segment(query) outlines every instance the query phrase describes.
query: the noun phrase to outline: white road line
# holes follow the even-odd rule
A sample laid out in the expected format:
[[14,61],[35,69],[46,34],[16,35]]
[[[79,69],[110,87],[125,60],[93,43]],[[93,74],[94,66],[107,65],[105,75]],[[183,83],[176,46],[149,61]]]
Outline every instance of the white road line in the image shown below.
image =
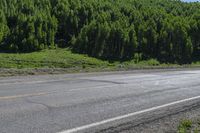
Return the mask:
[[162,105],[158,106],[143,110],[137,112],[131,113],[124,115],[108,119],[98,122],[97,122],[90,124],[79,127],[73,128],[74,129],[69,129],[65,131],[59,132],[60,133],[72,133],[84,131],[84,130],[99,126],[104,124],[108,124],[108,123],[116,121],[130,117],[131,117],[141,114],[153,111],[164,108],[175,105],[182,103],[183,103],[195,100],[200,99],[200,96],[198,96],[190,98],[177,101]]

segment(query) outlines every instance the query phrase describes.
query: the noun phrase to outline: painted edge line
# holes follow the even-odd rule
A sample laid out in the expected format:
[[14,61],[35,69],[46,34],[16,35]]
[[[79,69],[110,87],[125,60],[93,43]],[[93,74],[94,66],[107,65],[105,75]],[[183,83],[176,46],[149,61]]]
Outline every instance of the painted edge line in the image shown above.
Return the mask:
[[74,128],[59,132],[57,133],[73,133],[82,131],[88,129],[99,126],[105,124],[119,120],[124,119],[126,118],[135,116],[141,114],[153,111],[167,107],[175,105],[182,103],[191,101],[195,100],[200,99],[200,96],[196,96],[196,97],[189,98],[177,101],[162,105],[158,106],[157,106],[143,110],[135,112],[120,116],[108,119],[98,122],[97,122],[90,124]]

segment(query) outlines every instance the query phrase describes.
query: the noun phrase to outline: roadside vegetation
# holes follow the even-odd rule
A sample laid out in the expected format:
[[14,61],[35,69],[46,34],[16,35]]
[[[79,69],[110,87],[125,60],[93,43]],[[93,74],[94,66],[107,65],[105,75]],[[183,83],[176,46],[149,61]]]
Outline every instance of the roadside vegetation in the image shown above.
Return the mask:
[[69,49],[61,49],[57,49],[47,50],[43,50],[38,52],[26,53],[0,53],[0,68],[16,68],[20,69],[25,68],[67,68],[85,70],[93,69],[98,71],[99,70],[108,70],[129,69],[139,68],[150,67],[158,67],[177,66],[179,65],[167,64],[162,64],[158,61],[154,59],[140,61],[136,58],[130,61],[126,61],[122,62],[118,61],[108,61],[94,58],[87,55],[79,54],[72,53]]
[[178,133],[200,133],[200,120],[194,121],[196,122],[189,120],[185,120],[181,121],[181,122],[178,128]]
[[119,62],[121,61],[111,61],[103,60],[91,57],[85,54],[77,54],[70,52],[72,51],[68,49],[64,49],[56,48],[58,49],[54,49],[48,50],[48,49],[35,52],[27,53],[0,53],[0,76],[4,76],[25,75],[50,74],[61,74],[65,73],[84,72],[88,72],[117,71],[121,70],[122,71],[128,70],[147,69],[173,68],[178,68],[199,67],[200,65],[199,63],[194,63],[189,65],[185,65],[169,64],[161,63],[158,61],[154,59],[144,60],[139,60],[135,57],[134,59],[127,61]]
[[0,64],[0,68],[46,68],[71,68],[82,67],[80,68],[89,67],[99,67],[108,66],[109,63],[105,61],[103,61],[93,58],[91,58],[86,55],[73,54],[70,50],[64,49],[57,49],[53,50],[43,50],[38,52],[26,53],[17,53],[19,54],[13,53],[15,54],[9,53],[0,53],[0,60],[1,60]]

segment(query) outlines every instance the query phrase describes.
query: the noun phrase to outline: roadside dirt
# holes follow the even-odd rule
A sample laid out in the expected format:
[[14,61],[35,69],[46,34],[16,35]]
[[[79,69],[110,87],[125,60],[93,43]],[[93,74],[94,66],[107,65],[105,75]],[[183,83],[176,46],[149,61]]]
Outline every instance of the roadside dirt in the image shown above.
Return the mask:
[[182,66],[184,67],[147,67],[141,68],[125,69],[121,68],[117,69],[102,69],[104,70],[89,69],[71,68],[45,68],[21,69],[12,69],[0,68],[0,77],[15,76],[19,76],[36,75],[41,75],[56,74],[60,74],[77,73],[93,73],[97,72],[97,73],[101,72],[101,73],[105,72],[118,73],[122,72],[123,74],[124,72],[131,73],[129,72],[138,73],[144,73],[166,71],[170,71],[193,70],[200,70],[200,67],[188,67]]
[[[104,132],[103,133],[139,133],[177,133],[178,131],[178,126],[179,126],[181,121],[186,120],[190,120],[194,122],[192,123],[198,123],[198,122],[200,119],[200,107],[196,107],[191,109],[190,109],[183,112],[180,112],[176,114],[169,115],[159,119],[149,121],[135,126],[131,126],[131,124],[126,126],[126,127],[121,128],[119,127],[113,130],[104,130]],[[190,133],[194,133],[192,132],[187,132]]]

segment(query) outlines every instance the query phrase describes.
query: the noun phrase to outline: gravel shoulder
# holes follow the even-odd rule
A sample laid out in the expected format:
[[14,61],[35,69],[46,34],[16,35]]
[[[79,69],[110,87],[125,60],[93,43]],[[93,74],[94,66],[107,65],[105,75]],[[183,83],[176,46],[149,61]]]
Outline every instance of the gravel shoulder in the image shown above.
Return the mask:
[[[145,116],[143,120],[134,120],[134,123],[133,121],[116,126],[118,127],[113,127],[106,129],[102,130],[99,132],[97,133],[116,133],[114,132],[123,133],[199,133],[200,131],[200,108],[200,104],[197,103],[190,107],[188,106],[183,107],[186,108],[179,112],[175,111],[172,111],[171,114],[166,113],[166,115],[154,116],[154,112],[150,118],[149,115],[146,119]],[[183,121],[189,121],[192,123],[191,127],[187,130],[180,132],[179,127]]]
[[199,121],[200,117],[200,107],[196,107],[196,108],[191,109],[184,112],[180,112],[176,114],[168,116],[165,117],[157,120],[151,121],[150,122],[141,124],[135,127],[131,128],[130,129],[121,131],[121,132],[126,133],[160,133],[176,133],[178,132],[178,128],[181,122],[181,121],[186,120],[190,120],[194,122],[194,123],[198,123],[196,122]]
[[147,66],[149,67],[131,68],[121,68],[109,69],[111,68],[103,69],[89,69],[71,68],[27,68],[21,69],[9,68],[11,69],[4,68],[0,68],[0,77],[16,76],[20,76],[37,75],[48,75],[65,74],[83,73],[93,73],[98,72],[96,73],[111,72],[132,72],[154,72],[159,71],[157,72],[166,71],[170,71],[193,70],[199,70],[200,68],[200,66],[178,66],[180,67],[174,66],[169,67],[171,66],[166,67],[160,66],[153,66],[151,67]]

